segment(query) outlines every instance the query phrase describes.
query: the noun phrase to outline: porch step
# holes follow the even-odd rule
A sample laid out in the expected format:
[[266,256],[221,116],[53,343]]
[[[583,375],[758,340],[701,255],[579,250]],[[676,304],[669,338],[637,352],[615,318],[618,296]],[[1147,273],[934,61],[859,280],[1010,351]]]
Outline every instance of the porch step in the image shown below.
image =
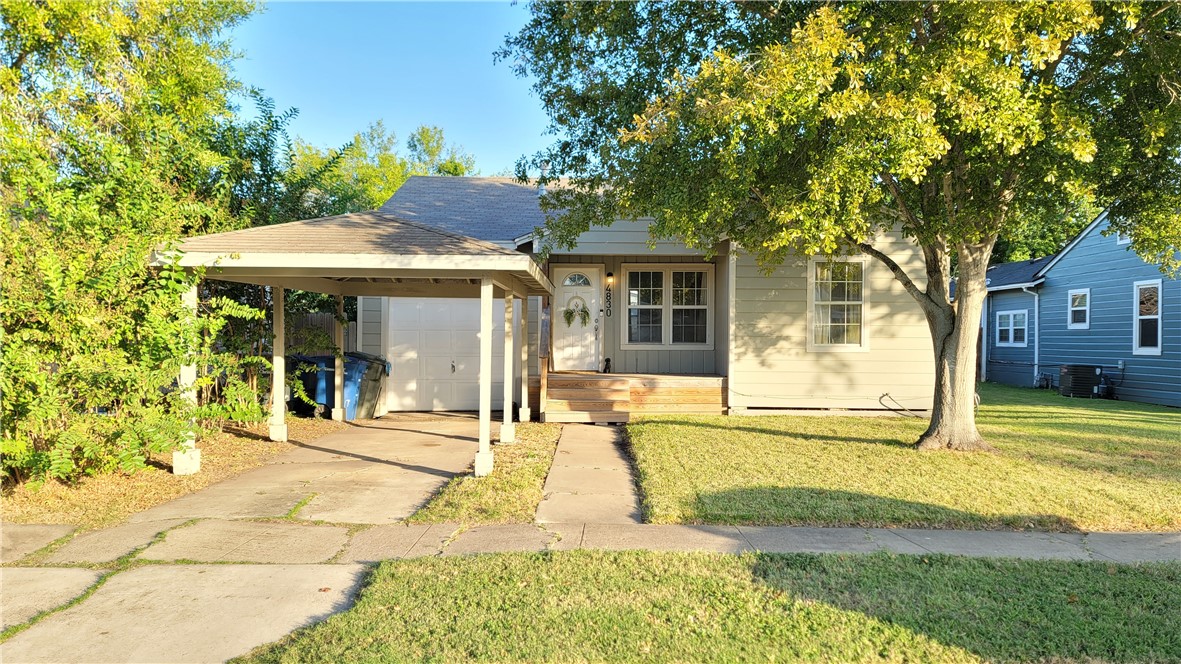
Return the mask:
[[550,374],[549,378],[544,419],[548,422],[617,423],[629,422],[630,398],[630,382],[627,378],[615,375],[599,375],[586,373],[564,374]]
[[579,373],[549,373],[545,402],[544,420],[552,422],[597,422],[604,423],[627,422],[632,414],[725,414],[727,410],[727,381],[723,376]]
[[622,411],[602,412],[566,412],[558,411],[552,412],[548,411],[544,415],[545,422],[570,423],[626,423],[630,421],[630,414]]

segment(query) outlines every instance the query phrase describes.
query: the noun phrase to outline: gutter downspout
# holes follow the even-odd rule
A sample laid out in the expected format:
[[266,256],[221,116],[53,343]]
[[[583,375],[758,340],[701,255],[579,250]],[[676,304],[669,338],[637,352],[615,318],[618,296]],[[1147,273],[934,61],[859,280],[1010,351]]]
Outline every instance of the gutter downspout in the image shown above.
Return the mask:
[[1035,291],[1031,291],[1029,287],[1025,286],[1022,291],[1033,296],[1034,300],[1033,309],[1033,325],[1035,333],[1034,353],[1033,372],[1035,385],[1040,372],[1040,314],[1040,294]]

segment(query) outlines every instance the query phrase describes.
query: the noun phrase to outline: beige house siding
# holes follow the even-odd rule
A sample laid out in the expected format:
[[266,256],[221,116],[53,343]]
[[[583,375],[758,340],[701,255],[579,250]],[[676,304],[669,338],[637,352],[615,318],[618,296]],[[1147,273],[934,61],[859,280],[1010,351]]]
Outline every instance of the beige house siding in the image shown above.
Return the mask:
[[382,303],[384,298],[378,297],[358,297],[358,308],[359,344],[361,352],[384,355],[386,351],[382,346],[382,333],[384,320]]
[[595,227],[580,235],[574,248],[569,250],[556,248],[551,251],[551,259],[561,255],[641,255],[646,259],[658,256],[703,256],[705,252],[688,248],[683,243],[669,240],[660,240],[650,246],[649,226],[652,219],[641,219],[636,221],[619,220],[607,227]]
[[[733,409],[799,409],[828,408],[874,409],[899,405],[911,409],[927,409],[931,407],[934,365],[928,326],[918,306],[883,264],[867,257],[865,265],[868,289],[864,326],[868,334],[868,349],[861,351],[808,350],[808,259],[789,260],[766,275],[750,256],[740,255],[735,260],[733,339],[729,364],[729,406]],[[915,245],[893,233],[875,244],[902,264],[913,275],[922,275],[922,259]]]

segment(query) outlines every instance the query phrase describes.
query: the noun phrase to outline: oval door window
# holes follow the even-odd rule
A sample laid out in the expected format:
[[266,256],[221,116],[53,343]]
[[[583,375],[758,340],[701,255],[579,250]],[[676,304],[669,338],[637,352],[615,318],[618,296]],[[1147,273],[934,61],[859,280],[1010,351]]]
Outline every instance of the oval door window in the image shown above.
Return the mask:
[[591,283],[587,276],[581,273],[572,273],[567,276],[563,282],[563,286],[571,286],[575,287],[582,286],[591,286]]

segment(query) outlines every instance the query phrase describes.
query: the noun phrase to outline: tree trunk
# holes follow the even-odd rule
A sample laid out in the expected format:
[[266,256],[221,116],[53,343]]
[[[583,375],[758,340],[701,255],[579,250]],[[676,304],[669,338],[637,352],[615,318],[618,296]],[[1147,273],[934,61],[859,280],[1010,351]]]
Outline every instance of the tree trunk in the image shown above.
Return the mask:
[[933,407],[929,426],[916,443],[918,450],[947,449],[965,451],[992,451],[977,429],[975,419],[976,358],[981,314],[986,293],[985,277],[992,244],[962,246],[958,248],[959,266],[955,303],[939,302],[926,313],[932,336],[935,358],[935,386]]

